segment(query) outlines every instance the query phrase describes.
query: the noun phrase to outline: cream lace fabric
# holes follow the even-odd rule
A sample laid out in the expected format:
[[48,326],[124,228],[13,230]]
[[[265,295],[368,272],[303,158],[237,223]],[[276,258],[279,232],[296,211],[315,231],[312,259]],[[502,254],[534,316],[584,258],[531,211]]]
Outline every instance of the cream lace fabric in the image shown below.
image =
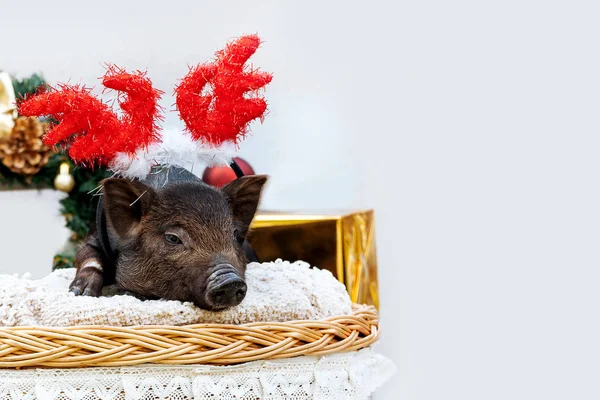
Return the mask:
[[309,400],[364,400],[395,373],[395,367],[391,361],[368,348],[359,351],[320,357],[300,357],[281,360],[253,362],[227,367],[197,365],[183,366],[167,366],[155,365],[113,368],[51,369],[23,370],[0,370],[0,400],[28,399],[53,400],[155,400],[164,399],[187,400],[195,399],[204,400]]

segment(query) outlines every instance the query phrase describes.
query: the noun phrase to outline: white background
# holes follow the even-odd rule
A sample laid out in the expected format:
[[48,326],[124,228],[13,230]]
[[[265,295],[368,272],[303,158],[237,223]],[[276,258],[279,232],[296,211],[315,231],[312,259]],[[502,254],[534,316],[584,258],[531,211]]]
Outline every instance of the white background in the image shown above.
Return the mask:
[[[254,124],[252,137],[243,144],[241,153],[260,172],[273,176],[264,200],[265,207],[291,210],[369,207],[376,208],[382,309],[383,338],[378,349],[398,363],[398,375],[378,393],[377,399],[435,400],[450,399],[599,399],[599,353],[600,215],[599,166],[600,138],[600,9],[594,1],[435,1],[345,2],[205,1],[132,2],[107,0],[99,2],[29,0],[24,2],[2,0],[0,68],[21,75],[42,71],[49,80],[94,83],[103,72],[101,62],[115,62],[130,68],[147,69],[156,86],[171,94],[174,83],[186,73],[186,65],[207,60],[226,40],[242,34],[258,32],[266,42],[252,61],[276,76],[267,91],[271,112],[264,125]],[[37,270],[65,239],[53,193],[0,193],[2,271]],[[176,114],[171,114],[166,125],[177,127]]]

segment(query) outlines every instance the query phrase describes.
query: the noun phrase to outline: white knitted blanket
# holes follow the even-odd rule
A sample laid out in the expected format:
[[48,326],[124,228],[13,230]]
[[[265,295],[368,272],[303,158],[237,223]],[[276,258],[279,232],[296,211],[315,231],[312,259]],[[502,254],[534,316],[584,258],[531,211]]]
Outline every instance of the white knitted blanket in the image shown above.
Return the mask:
[[279,260],[272,263],[249,263],[246,274],[247,295],[241,305],[219,312],[201,310],[189,302],[158,300],[143,300],[127,295],[102,296],[98,298],[75,296],[67,289],[75,274],[74,269],[58,270],[39,280],[32,280],[26,274],[22,277],[0,274],[0,326],[49,326],[62,327],[78,325],[99,325],[122,326],[147,325],[182,325],[200,323],[226,323],[239,324],[253,322],[282,322],[294,320],[319,319],[351,313],[351,302],[345,288],[329,271],[312,268],[306,263],[300,261],[292,263]]

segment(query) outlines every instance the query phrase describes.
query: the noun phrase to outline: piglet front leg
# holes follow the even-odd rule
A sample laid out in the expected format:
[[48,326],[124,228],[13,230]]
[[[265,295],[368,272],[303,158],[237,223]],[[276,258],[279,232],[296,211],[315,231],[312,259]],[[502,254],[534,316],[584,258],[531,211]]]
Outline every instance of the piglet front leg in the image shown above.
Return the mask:
[[97,234],[90,234],[86,239],[82,246],[76,254],[75,265],[77,270],[76,275],[73,281],[70,285],[70,291],[76,295],[91,296],[96,297],[100,295],[104,282],[104,265],[102,254],[98,242]]

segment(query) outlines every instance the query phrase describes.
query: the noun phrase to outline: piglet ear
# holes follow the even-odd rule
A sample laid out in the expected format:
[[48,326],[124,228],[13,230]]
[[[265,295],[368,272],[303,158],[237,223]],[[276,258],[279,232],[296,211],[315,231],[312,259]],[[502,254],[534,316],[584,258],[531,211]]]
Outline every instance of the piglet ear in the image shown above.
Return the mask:
[[260,200],[262,189],[268,178],[266,175],[252,175],[239,178],[229,183],[221,189],[229,204],[241,235],[245,236],[251,223],[257,209]]
[[104,210],[108,221],[115,231],[121,237],[129,237],[136,234],[139,228],[142,217],[149,211],[152,202],[155,196],[155,193],[152,188],[138,181],[131,181],[126,179],[114,178],[110,178],[103,181],[103,194]]

